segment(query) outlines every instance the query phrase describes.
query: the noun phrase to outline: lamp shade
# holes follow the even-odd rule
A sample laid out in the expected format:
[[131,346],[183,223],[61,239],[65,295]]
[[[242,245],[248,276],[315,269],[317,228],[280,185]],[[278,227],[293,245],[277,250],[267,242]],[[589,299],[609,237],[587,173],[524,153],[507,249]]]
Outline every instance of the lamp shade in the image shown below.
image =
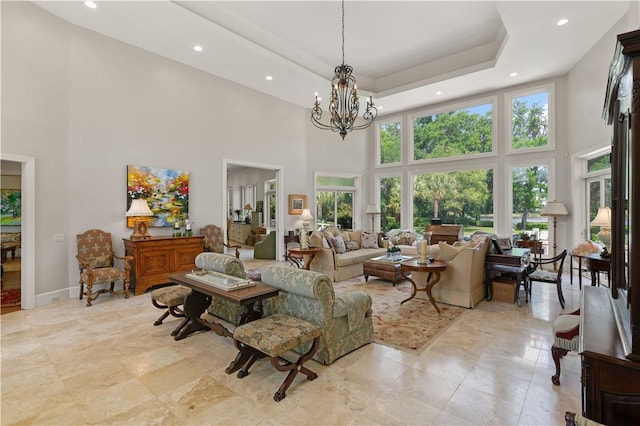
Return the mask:
[[131,203],[129,210],[126,212],[126,216],[153,216],[153,212],[150,209],[146,200],[142,199],[134,199]]
[[596,216],[591,223],[592,226],[596,226],[610,228],[611,226],[611,210],[608,206],[603,208],[599,208]]
[[294,224],[294,229],[302,229],[304,226],[303,221],[301,220],[297,220]]
[[548,201],[545,205],[541,213],[539,213],[543,216],[565,216],[569,214],[563,202],[552,201]]
[[300,217],[303,221],[309,221],[313,219],[313,217],[311,214],[309,209],[303,209],[302,213]]
[[381,212],[377,204],[368,204],[366,210],[365,214],[380,214]]
[[249,211],[253,211],[253,208],[250,203],[248,203],[244,206],[244,210]]

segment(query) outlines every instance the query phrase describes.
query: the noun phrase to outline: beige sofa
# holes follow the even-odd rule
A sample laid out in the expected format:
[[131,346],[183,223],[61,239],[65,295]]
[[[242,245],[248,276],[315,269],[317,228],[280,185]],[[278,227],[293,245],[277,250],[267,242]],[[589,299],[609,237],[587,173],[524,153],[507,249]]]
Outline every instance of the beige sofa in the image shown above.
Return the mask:
[[[322,249],[316,255],[310,265],[310,269],[327,275],[333,282],[343,281],[358,276],[363,275],[363,265],[366,260],[387,254],[385,247],[380,248],[381,242],[377,235],[375,238],[379,248],[362,248],[363,230],[345,231],[334,227],[330,227],[322,231],[314,231],[309,238],[309,244],[314,247],[321,247]],[[343,253],[338,253],[332,248],[328,246],[329,240],[337,238],[339,234],[346,244],[353,246],[359,245],[360,248],[350,250]],[[347,241],[353,242],[350,245]]]

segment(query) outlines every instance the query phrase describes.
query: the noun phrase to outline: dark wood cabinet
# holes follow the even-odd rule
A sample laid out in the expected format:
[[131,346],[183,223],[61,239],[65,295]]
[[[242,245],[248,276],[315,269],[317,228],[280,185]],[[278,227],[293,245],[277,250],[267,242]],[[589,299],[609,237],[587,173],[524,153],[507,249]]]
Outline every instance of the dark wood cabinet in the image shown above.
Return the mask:
[[124,239],[125,254],[135,257],[131,272],[131,287],[135,287],[134,294],[138,295],[143,293],[150,287],[155,285],[169,283],[169,275],[176,272],[189,271],[195,267],[195,258],[198,254],[203,252],[203,236],[192,236],[190,237],[157,237],[140,240]]
[[612,200],[611,285],[609,289],[601,287],[584,287],[582,295],[580,333],[580,351],[582,359],[582,408],[584,417],[609,425],[640,425],[640,244],[640,227],[633,221],[640,217],[640,198],[638,194],[638,172],[640,165],[640,30],[619,35],[616,49],[610,69],[605,103],[604,116],[613,129],[612,150]]

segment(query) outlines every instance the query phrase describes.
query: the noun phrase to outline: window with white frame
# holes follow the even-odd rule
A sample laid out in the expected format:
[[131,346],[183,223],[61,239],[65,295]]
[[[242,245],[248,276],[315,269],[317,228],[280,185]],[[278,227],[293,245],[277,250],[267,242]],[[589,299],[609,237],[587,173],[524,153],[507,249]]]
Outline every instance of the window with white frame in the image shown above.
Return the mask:
[[359,176],[355,175],[347,175],[323,174],[317,173],[315,177],[316,211],[315,219],[317,228],[322,229],[329,226],[335,226],[344,229],[354,229],[355,223],[354,218],[358,211],[356,202],[359,202],[358,190],[359,184]]
[[549,217],[541,215],[542,210],[548,200],[553,200],[552,196],[556,193],[554,188],[550,187],[550,182],[555,182],[555,159],[542,159],[528,162],[519,162],[509,167],[508,183],[509,187],[509,212],[508,217],[511,223],[509,228],[512,235],[525,234],[537,234],[548,254],[549,241],[552,237]]
[[505,95],[506,119],[507,153],[516,153],[531,151],[549,150],[555,148],[555,101],[555,88],[554,83],[516,92],[510,92]]
[[440,219],[442,223],[453,224],[460,224],[464,226],[464,233],[468,235],[476,231],[494,232],[494,200],[493,168],[417,174],[413,176],[413,228],[421,234],[433,218]]
[[462,104],[450,106],[445,108],[425,111],[410,115],[411,131],[410,139],[413,163],[437,160],[492,155],[495,151],[495,122],[494,118],[496,99],[492,97]]
[[401,228],[402,185],[402,179],[399,174],[394,176],[378,176],[378,183],[379,193],[378,199],[380,210],[380,230],[387,231],[393,229]]
[[402,164],[402,121],[400,117],[379,122],[377,126],[376,141],[377,139],[376,150],[376,164],[379,166],[393,166]]
[[611,207],[611,192],[612,188],[611,183],[611,159],[610,152],[599,152],[585,158],[585,165],[586,173],[581,177],[585,180],[586,199],[587,211],[588,211],[586,227],[589,231],[588,238],[593,241],[598,241],[597,235],[600,231],[600,227],[591,226],[590,223],[597,215],[599,208],[606,207]]

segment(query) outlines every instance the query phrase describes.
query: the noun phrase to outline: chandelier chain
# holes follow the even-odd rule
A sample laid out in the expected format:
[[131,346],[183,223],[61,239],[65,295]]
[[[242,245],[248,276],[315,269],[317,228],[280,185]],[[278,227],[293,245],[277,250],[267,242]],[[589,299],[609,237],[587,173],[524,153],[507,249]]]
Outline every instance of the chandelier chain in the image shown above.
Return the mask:
[[345,17],[344,8],[344,0],[342,0],[342,64],[346,63],[345,62],[345,50],[344,45],[345,47],[345,39],[344,30],[345,24],[344,15]]

